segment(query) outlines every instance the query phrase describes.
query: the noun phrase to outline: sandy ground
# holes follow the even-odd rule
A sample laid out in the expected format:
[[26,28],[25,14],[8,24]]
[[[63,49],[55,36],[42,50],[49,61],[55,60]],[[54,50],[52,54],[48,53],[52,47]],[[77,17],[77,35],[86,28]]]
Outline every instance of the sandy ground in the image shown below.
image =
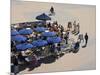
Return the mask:
[[25,22],[30,21],[34,21],[36,20],[35,17],[40,14],[44,12],[48,14],[49,12],[50,7],[53,6],[55,9],[56,15],[52,17],[52,21],[55,20],[59,21],[57,22],[63,25],[65,29],[66,29],[68,21],[72,21],[73,22],[75,20],[80,23],[80,29],[82,34],[85,34],[87,32],[89,36],[89,40],[88,44],[86,48],[81,48],[79,52],[76,54],[70,53],[65,55],[61,58],[57,60],[56,61],[56,62],[49,64],[43,64],[39,67],[34,69],[35,70],[29,71],[25,70],[20,72],[21,73],[29,73],[46,72],[63,71],[67,71],[84,70],[92,70],[96,69],[96,45],[95,47],[96,39],[95,35],[96,17],[96,7],[94,6],[82,5],[78,5],[62,4],[48,3],[44,3],[28,2],[18,2],[13,0],[11,9],[11,24],[14,23]]

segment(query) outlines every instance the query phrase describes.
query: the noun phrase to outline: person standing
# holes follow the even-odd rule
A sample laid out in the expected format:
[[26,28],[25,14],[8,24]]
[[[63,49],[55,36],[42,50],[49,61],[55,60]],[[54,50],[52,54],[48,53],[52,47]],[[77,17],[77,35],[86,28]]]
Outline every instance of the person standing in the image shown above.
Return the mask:
[[78,22],[77,27],[77,33],[75,34],[79,34],[80,32],[80,26]]
[[69,32],[66,32],[66,34],[64,38],[66,40],[66,44],[68,44],[69,34]]
[[74,21],[73,25],[73,29],[72,33],[74,34],[76,31],[76,21]]
[[72,28],[72,22],[68,22],[68,26],[67,27],[69,32]]
[[87,46],[88,38],[88,34],[86,33],[84,37],[85,41],[85,46]]
[[61,24],[61,34],[64,30],[64,28]]
[[56,52],[59,59],[59,56],[61,52],[61,44],[59,42],[56,47]]
[[51,14],[53,14],[54,13],[54,9],[52,5],[50,10]]

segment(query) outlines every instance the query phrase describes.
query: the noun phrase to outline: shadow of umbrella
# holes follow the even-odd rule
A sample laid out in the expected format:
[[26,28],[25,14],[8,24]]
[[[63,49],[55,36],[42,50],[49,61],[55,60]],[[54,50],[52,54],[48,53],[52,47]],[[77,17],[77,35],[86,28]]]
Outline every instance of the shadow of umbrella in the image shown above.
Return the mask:
[[23,71],[24,70],[28,67],[28,63],[27,62],[24,64],[19,65],[19,72]]
[[47,64],[55,62],[57,57],[53,55],[49,56],[48,56],[44,58],[40,59],[40,63],[44,63]]

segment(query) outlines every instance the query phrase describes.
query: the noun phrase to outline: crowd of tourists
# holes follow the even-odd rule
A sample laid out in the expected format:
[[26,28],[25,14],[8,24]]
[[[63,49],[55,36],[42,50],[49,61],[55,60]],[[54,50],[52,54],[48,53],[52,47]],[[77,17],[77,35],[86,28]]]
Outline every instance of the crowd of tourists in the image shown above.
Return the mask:
[[[20,70],[21,69],[20,66],[27,68],[28,66],[29,71],[42,64],[41,63],[40,61],[44,61],[42,60],[47,57],[52,55],[53,56],[58,59],[62,53],[66,54],[66,52],[71,53],[69,52],[77,53],[79,51],[80,47],[80,45],[82,42],[83,40],[84,45],[81,47],[84,48],[87,46],[88,40],[88,33],[84,33],[86,34],[84,36],[80,31],[80,24],[75,21],[73,22],[68,22],[66,26],[68,28],[63,27],[63,25],[62,25],[56,21],[53,22],[53,23],[49,21],[48,23],[45,19],[45,23],[45,24],[41,26],[40,23],[38,27],[38,24],[36,24],[34,25],[28,22],[29,23],[22,23],[27,26],[23,27],[18,26],[20,27],[15,26],[11,28],[11,72],[12,72],[16,75]],[[75,42],[74,39],[70,38],[70,35],[77,36],[78,36],[77,40]],[[50,12],[53,13],[54,13],[54,10],[52,6]],[[28,25],[30,24],[30,28]],[[47,19],[49,19],[48,16]],[[50,60],[49,58],[48,62]],[[43,19],[44,21],[44,18],[42,18]],[[52,56],[51,59],[53,58]],[[27,67],[24,66],[26,65]],[[43,15],[45,15],[44,13]],[[19,24],[20,26],[20,23]]]

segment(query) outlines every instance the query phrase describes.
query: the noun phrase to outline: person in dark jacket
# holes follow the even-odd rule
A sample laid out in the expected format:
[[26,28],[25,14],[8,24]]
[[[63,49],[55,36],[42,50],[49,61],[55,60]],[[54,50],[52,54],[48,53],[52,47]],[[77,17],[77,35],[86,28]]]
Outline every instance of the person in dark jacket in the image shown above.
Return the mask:
[[74,48],[74,49],[78,49],[80,45],[80,43],[78,42],[76,42]]
[[73,53],[77,53],[79,50],[80,46],[80,42],[78,40],[75,44],[73,51]]
[[59,43],[58,42],[57,47],[58,51],[61,51],[61,46],[60,48],[61,44]]
[[52,5],[50,10],[51,14],[53,14],[54,13],[54,9]]
[[85,46],[87,46],[88,38],[87,32],[84,37],[85,41]]

